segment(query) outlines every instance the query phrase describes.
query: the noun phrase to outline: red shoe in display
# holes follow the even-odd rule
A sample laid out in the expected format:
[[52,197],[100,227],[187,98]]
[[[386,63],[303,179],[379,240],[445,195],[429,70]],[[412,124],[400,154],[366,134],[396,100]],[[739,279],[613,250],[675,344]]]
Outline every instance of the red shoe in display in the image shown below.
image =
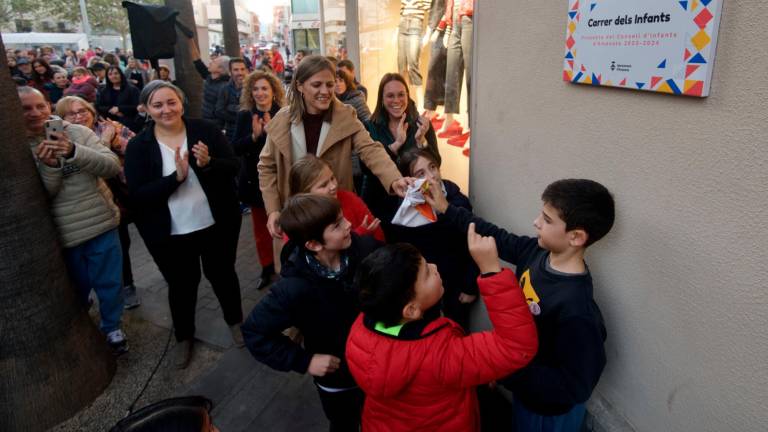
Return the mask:
[[465,144],[468,140],[470,136],[470,132],[469,131],[467,132],[462,134],[448,139],[447,144],[459,147],[464,147]]
[[470,155],[470,148],[468,147],[462,150],[462,154],[467,157],[471,156]]
[[445,118],[440,118],[440,117],[436,115],[431,120],[432,125],[433,129],[438,130],[443,124],[445,120]]
[[452,138],[462,134],[463,129],[461,125],[460,125],[458,121],[454,121],[448,128],[438,134],[438,138]]

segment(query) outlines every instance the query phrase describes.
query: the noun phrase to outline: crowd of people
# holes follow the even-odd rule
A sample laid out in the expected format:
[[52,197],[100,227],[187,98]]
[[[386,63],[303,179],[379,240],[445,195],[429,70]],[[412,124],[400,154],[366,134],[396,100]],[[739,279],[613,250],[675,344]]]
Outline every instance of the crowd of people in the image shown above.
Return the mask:
[[[515,420],[520,431],[577,431],[584,416],[584,406],[605,367],[605,326],[592,294],[591,274],[584,261],[585,249],[608,233],[614,221],[614,201],[606,188],[595,181],[567,179],[553,182],[545,189],[533,237],[517,236],[473,215],[469,198],[441,173],[441,157],[432,121],[418,111],[403,75],[386,73],[378,85],[373,113],[367,108],[368,90],[355,80],[352,62],[298,52],[287,66],[277,48],[259,58],[217,56],[205,65],[193,40],[189,43],[190,55],[203,82],[202,119],[186,116],[186,96],[162,67],[156,74],[129,53],[67,50],[60,58],[48,47],[37,52],[8,52],[8,62],[18,86],[28,139],[59,230],[67,264],[83,307],[90,307],[92,291],[98,297],[101,330],[117,355],[128,351],[127,337],[121,328],[122,311],[141,304],[131,272],[129,224],[133,222],[166,282],[175,338],[173,364],[185,369],[194,357],[197,289],[202,273],[210,281],[236,346],[245,346],[256,359],[277,370],[312,374],[331,431],[479,430],[480,415],[475,387],[497,381],[515,394]],[[270,292],[244,317],[235,262],[243,213],[249,213],[262,274],[256,287]],[[469,334],[469,307],[482,297],[494,329]],[[517,266],[515,272],[502,267],[500,258]]]

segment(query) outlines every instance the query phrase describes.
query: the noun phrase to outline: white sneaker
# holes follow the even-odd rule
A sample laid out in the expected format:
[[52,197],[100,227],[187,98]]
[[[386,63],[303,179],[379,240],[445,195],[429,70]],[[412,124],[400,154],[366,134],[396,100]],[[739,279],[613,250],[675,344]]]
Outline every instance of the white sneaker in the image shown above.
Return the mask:
[[106,337],[108,344],[113,350],[116,355],[119,355],[128,352],[129,348],[128,349],[127,339],[121,329],[118,329],[108,333]]

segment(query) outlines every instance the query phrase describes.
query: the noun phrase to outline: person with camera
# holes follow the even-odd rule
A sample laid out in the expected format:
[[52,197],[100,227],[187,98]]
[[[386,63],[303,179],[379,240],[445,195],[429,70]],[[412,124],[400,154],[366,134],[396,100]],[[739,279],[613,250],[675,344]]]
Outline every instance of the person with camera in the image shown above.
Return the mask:
[[37,162],[38,171],[49,197],[54,221],[58,229],[68,270],[75,283],[79,299],[87,308],[91,289],[95,292],[99,300],[101,330],[106,336],[107,342],[117,355],[128,351],[127,339],[121,329],[121,320],[124,307],[122,292],[122,253],[117,229],[120,222],[120,212],[104,179],[113,177],[120,172],[120,164],[117,156],[87,127],[67,122],[51,115],[51,109],[40,90],[25,86],[17,88],[22,105],[28,142]]

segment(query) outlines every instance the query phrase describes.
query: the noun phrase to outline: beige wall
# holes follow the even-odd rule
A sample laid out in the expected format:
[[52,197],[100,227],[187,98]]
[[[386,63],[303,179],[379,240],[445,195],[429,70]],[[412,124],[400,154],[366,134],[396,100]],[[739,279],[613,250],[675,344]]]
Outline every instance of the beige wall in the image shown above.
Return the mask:
[[639,431],[768,431],[768,114],[768,44],[765,37],[768,8],[759,0],[725,1],[710,98],[698,99],[568,84],[561,81],[567,6],[566,1],[481,1],[476,10],[476,51],[471,183],[477,213],[517,232],[532,233],[531,223],[540,207],[539,195],[548,183],[562,177],[588,177],[604,183],[615,193],[618,215],[614,230],[588,252],[588,261],[595,278],[596,298],[607,320],[609,335],[607,343],[608,365],[596,390]]

